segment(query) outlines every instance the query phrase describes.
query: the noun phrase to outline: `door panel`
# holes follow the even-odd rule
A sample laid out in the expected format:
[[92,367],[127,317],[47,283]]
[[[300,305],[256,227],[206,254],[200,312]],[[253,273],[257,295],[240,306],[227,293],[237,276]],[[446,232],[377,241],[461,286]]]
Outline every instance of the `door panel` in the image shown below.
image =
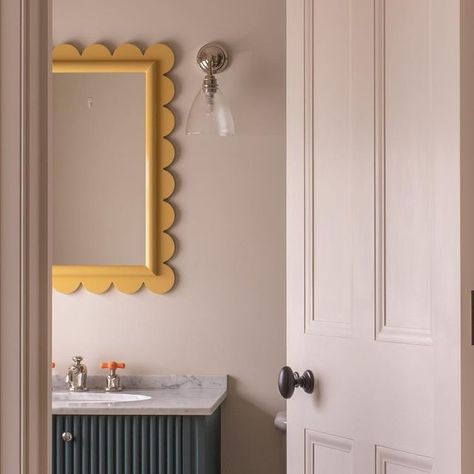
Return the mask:
[[308,332],[316,334],[341,335],[350,335],[352,330],[353,280],[352,256],[354,185],[353,169],[355,157],[352,152],[353,123],[352,68],[352,0],[335,0],[331,2],[317,2],[308,5],[310,16],[309,33],[313,35],[313,41],[308,43],[307,62],[313,66],[308,69],[307,82],[307,95],[312,98],[312,106],[308,109],[307,192],[307,204],[308,254],[313,256],[313,261],[317,263],[308,268]]
[[306,430],[306,472],[313,474],[323,474],[335,472],[339,474],[350,474],[353,472],[352,468],[353,462],[352,457],[353,441],[348,439],[317,432],[316,431]]
[[378,269],[377,288],[377,339],[391,342],[432,344],[431,325],[431,282],[433,250],[432,240],[433,204],[435,200],[433,180],[432,139],[432,115],[431,0],[385,0],[376,2],[376,113],[377,219],[377,265]]

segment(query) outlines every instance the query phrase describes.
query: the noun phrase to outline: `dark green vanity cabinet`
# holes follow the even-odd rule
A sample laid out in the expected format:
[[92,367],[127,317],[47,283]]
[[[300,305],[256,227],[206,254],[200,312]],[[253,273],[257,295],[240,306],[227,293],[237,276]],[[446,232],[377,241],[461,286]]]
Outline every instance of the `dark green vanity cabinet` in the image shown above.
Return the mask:
[[156,416],[120,415],[53,415],[53,474],[220,474],[220,408],[208,416],[162,415]]

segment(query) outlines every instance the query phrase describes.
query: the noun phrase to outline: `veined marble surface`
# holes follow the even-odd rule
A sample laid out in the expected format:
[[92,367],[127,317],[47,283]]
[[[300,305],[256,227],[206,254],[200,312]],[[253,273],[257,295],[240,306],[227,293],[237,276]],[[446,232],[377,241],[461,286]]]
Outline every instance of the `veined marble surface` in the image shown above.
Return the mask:
[[[72,400],[68,400],[69,393],[65,389],[64,376],[53,376],[53,391],[61,394],[61,400],[53,400],[52,407],[52,414],[115,415],[211,415],[227,397],[227,376],[191,376],[187,375],[147,376],[128,376],[124,375],[121,377],[123,390],[120,394],[126,393],[144,395],[151,398],[145,400],[121,402],[81,402],[76,400],[80,393],[74,392],[69,395]],[[104,392],[105,376],[88,376],[88,393],[95,392]]]
[[[227,376],[224,375],[212,376],[176,375],[123,375],[119,373],[121,380],[121,384],[124,389],[167,389],[190,388],[227,388]],[[106,384],[106,374],[104,370],[104,375],[88,375],[87,380],[87,387],[91,390],[103,390]],[[56,375],[52,376],[52,384],[53,390],[66,390],[65,375]]]

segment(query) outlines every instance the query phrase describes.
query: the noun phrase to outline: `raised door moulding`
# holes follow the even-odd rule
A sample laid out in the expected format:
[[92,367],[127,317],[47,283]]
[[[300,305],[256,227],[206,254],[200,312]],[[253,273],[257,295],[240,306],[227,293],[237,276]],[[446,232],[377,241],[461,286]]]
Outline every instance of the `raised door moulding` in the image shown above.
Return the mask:
[[305,221],[304,248],[305,315],[305,332],[309,334],[320,334],[329,328],[314,319],[314,203],[314,183],[313,179],[314,141],[313,137],[314,109],[314,6],[314,0],[304,0],[304,19],[305,23],[304,46],[304,60],[305,103],[310,105],[305,107],[304,125],[304,172],[305,192],[304,217]]
[[[433,341],[430,279],[432,251],[430,237],[432,191],[432,164],[430,160],[431,129],[429,120],[431,104],[430,78],[432,74],[430,50],[431,32],[430,0],[417,1],[415,10],[408,8],[408,3],[391,0],[376,0],[374,17],[375,49],[374,65],[375,71],[375,110],[374,191],[375,206],[374,241],[375,278],[374,289],[374,336],[377,341],[423,345],[431,345]],[[315,180],[317,160],[319,152],[315,138],[317,91],[317,73],[324,64],[318,66],[315,48],[318,27],[315,23],[316,0],[304,0],[305,93],[304,129],[305,231],[304,235],[305,263],[304,273],[305,287],[305,333],[313,335],[353,337],[353,318],[350,301],[343,310],[336,308],[329,316],[317,306],[318,290],[316,279],[318,270],[328,272],[329,268],[318,268],[315,228],[318,211],[315,204],[316,185]],[[390,22],[402,22],[408,14],[408,34],[417,33],[420,39],[416,44],[419,49],[414,55],[401,51],[396,38],[386,37],[386,28],[390,35],[395,29],[390,27]],[[409,111],[411,119],[419,125],[420,136],[415,139],[407,133],[403,119],[405,108]],[[420,80],[405,91],[399,81],[412,71]],[[415,208],[412,214],[403,212],[403,201],[393,198],[397,193]],[[413,183],[417,178],[417,172],[422,174],[422,190],[413,191]],[[399,167],[408,176],[406,183],[403,173],[396,174]],[[413,59],[419,57],[424,58],[420,65]],[[351,12],[351,1],[347,0],[347,9]],[[422,94],[413,87],[423,88]],[[345,297],[350,300],[350,289]]]
[[62,44],[53,49],[53,72],[69,73],[92,72],[132,72],[145,74],[146,87],[146,173],[146,265],[91,266],[71,266],[57,265],[53,266],[53,288],[63,293],[72,293],[82,285],[92,293],[103,293],[113,286],[122,292],[130,294],[135,293],[143,286],[156,293],[165,293],[173,287],[175,278],[173,269],[166,263],[174,254],[175,246],[173,239],[167,232],[174,222],[175,215],[172,205],[166,200],[173,194],[175,183],[172,174],[166,169],[174,161],[175,151],[171,142],[166,137],[174,130],[175,121],[173,113],[166,106],[174,97],[174,84],[165,74],[171,70],[174,64],[174,53],[166,44],[154,44],[143,52],[134,44],[125,44],[118,47],[112,52],[101,44],[94,44],[86,48],[82,53],[71,44]]
[[[308,474],[313,474],[331,466],[331,470],[337,467],[339,474],[352,474],[353,468],[354,440],[348,438],[307,429],[305,431],[305,472]],[[390,466],[395,467],[402,473],[405,469],[407,474],[412,474],[413,471],[431,474],[433,470],[434,459],[430,457],[413,453],[406,452],[382,446],[376,445],[375,447],[376,470],[376,474],[391,474]]]
[[[340,337],[352,337],[353,333],[352,321],[347,318],[330,320],[323,317],[315,317],[315,268],[314,255],[315,237],[314,233],[315,215],[314,203],[315,199],[314,168],[315,153],[316,155],[314,136],[314,118],[315,112],[314,108],[315,72],[315,53],[314,49],[315,35],[314,13],[315,5],[315,0],[304,0],[305,31],[304,36],[305,74],[305,97],[304,138],[304,161],[305,201],[304,212],[305,226],[304,243],[305,255],[304,262],[305,300],[305,333],[314,335]],[[349,8],[352,0],[348,0]]]
[[333,471],[339,474],[352,474],[353,456],[353,451],[354,443],[351,439],[311,430],[305,430],[305,470],[306,474],[315,474],[319,472]]
[[[386,106],[387,92],[387,56],[388,40],[386,36],[386,26],[388,21],[386,11],[389,4],[391,14],[412,15],[413,11],[395,10],[404,7],[390,0],[375,0],[375,56],[374,60],[375,70],[375,208],[376,212],[375,233],[375,260],[376,264],[375,303],[375,337],[377,341],[424,345],[429,345],[433,344],[432,331],[432,318],[430,304],[425,302],[424,308],[408,308],[409,302],[404,303],[406,308],[388,308],[389,304],[388,297],[390,291],[393,295],[392,302],[397,300],[403,302],[408,299],[399,288],[388,288],[387,273],[391,270],[388,265],[396,265],[394,261],[387,263],[387,181],[389,177],[387,169],[387,147],[386,138],[390,130],[386,121],[387,113]],[[428,264],[423,267],[426,272],[426,285],[430,284],[430,269]],[[421,162],[424,153],[428,152],[426,147],[419,152]],[[423,14],[420,18],[430,20],[430,15]],[[402,64],[400,69],[409,70],[408,65]],[[404,224],[399,221],[396,225],[400,228]],[[429,22],[426,26],[428,30],[432,27]],[[428,227],[430,219],[425,216]],[[404,132],[399,130],[394,131],[399,134]],[[397,315],[402,317],[397,322]],[[414,322],[406,323],[411,318]],[[410,259],[406,254],[405,260]],[[427,240],[426,245],[431,245]],[[395,79],[394,85],[398,85]],[[429,9],[429,0],[427,4]],[[429,83],[427,88],[429,92]]]
[[351,474],[353,471],[352,467],[353,463],[353,447],[354,443],[352,439],[306,429],[305,432],[305,470],[306,474],[314,474],[328,470],[337,470],[338,474]]
[[432,473],[433,467],[433,458],[396,450],[380,446],[376,446],[376,474],[390,474],[390,465],[395,466],[398,468],[397,472],[403,473],[405,469],[407,474],[412,474],[414,471],[422,473]]

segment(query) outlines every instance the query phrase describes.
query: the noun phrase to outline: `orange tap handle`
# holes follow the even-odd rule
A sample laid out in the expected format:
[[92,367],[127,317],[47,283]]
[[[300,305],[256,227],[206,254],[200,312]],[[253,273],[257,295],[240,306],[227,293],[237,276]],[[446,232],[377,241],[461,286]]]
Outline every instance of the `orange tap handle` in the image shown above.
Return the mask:
[[102,362],[100,366],[103,369],[124,369],[126,366],[124,362],[108,361],[110,362]]
[[56,366],[55,362],[51,362],[51,368],[55,368]]

